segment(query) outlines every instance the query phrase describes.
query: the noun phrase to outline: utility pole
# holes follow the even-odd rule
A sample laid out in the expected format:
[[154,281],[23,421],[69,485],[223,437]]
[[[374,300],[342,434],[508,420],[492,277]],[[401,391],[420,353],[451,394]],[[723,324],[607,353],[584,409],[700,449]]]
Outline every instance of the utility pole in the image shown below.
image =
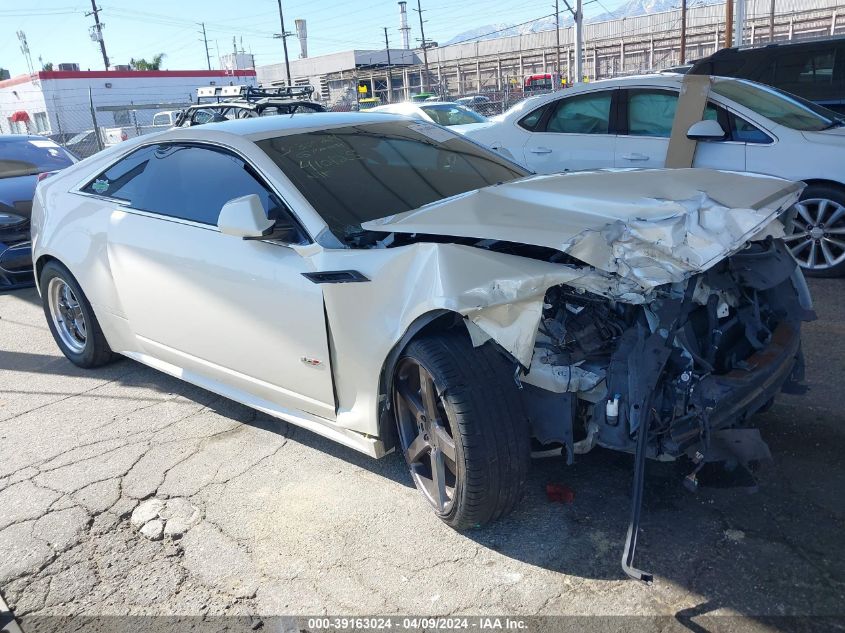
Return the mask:
[[99,42],[105,68],[105,70],[109,70],[109,59],[106,50],[102,30],[105,25],[100,22],[98,14],[101,10],[95,4],[96,0],[91,0],[92,12],[84,14],[87,17],[93,15],[95,24],[92,28],[92,39]]
[[555,0],[555,13],[556,35],[556,55],[555,90],[558,90],[561,86],[561,75],[560,52],[560,32],[559,9],[559,0]]
[[[582,83],[584,78],[583,71],[583,19],[582,0],[576,0],[575,19],[575,70],[576,76],[575,83]],[[595,68],[594,73],[598,70]]]
[[283,45],[285,68],[286,72],[287,84],[288,88],[292,85],[289,61],[287,45],[286,44],[286,39],[288,35],[285,29],[281,0],[278,0],[278,5],[281,30],[280,38],[281,37]]
[[681,0],[681,18],[680,41],[680,50],[679,54],[680,58],[680,64],[686,64],[686,49],[687,27],[687,0]]
[[386,81],[387,85],[387,102],[391,104],[392,98],[392,70],[390,56],[390,51],[388,35],[388,28],[383,26],[387,59],[387,77]]
[[746,5],[745,0],[736,0],[735,21],[735,27],[734,42],[735,46],[742,46],[744,42],[744,32],[746,20]]
[[732,45],[733,25],[733,0],[726,0],[725,7],[725,26],[724,47],[729,49]]
[[210,57],[207,36],[204,22],[200,23],[202,29],[201,34],[202,32],[202,39],[204,43],[208,69],[210,72],[211,68]]
[[774,42],[775,36],[775,0],[771,0],[770,6],[769,19],[769,38],[770,42]]
[[423,87],[426,92],[430,90],[429,67],[427,57],[427,44],[424,33],[422,10],[421,7],[420,0],[417,0],[418,7],[416,11],[418,12],[419,16],[421,34],[421,38],[424,61],[425,75],[425,79]]

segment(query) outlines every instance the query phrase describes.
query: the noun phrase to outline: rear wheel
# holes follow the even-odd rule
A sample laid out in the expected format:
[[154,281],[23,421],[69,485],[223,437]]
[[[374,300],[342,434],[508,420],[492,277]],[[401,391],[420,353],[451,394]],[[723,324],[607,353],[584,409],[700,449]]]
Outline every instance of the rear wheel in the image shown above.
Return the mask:
[[801,200],[795,205],[796,215],[793,225],[793,232],[784,239],[807,276],[832,277],[845,275],[845,190],[826,185],[811,185],[804,190]]
[[72,362],[80,367],[91,368],[103,365],[115,359],[116,355],[112,352],[107,343],[91,306],[75,279],[64,266],[55,261],[45,263],[39,278],[43,307],[48,324],[54,339],[65,356]]
[[511,369],[505,359],[490,344],[474,349],[466,336],[450,333],[421,338],[410,343],[398,362],[394,377],[393,402],[400,444],[415,484],[442,520],[457,530],[480,526],[511,511],[521,497],[524,490],[529,459],[529,433]]

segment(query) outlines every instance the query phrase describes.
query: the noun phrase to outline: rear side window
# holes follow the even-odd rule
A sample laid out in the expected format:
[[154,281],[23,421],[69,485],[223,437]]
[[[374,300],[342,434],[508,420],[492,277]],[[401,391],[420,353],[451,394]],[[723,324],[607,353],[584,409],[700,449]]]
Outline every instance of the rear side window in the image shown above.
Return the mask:
[[628,90],[628,134],[638,136],[670,137],[679,94],[669,91],[641,90]]
[[539,108],[538,108],[518,121],[518,124],[525,129],[531,131],[535,131],[547,107],[545,105]]
[[546,128],[546,132],[585,134],[609,134],[612,91],[601,92],[561,99],[551,116]]
[[132,208],[209,225],[216,225],[222,207],[228,201],[244,195],[257,194],[261,200],[268,218],[277,220],[282,212],[282,203],[257,177],[250,166],[234,154],[216,148],[183,144],[158,144],[137,150],[108,169],[83,188],[85,192],[124,201]]

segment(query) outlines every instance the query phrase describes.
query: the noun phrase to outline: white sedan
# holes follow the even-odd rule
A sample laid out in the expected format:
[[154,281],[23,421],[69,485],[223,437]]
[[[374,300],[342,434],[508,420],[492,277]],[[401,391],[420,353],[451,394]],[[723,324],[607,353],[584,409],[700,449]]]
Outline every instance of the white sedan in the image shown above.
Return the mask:
[[385,105],[370,109],[369,112],[374,112],[398,114],[415,118],[447,127],[452,127],[455,131],[466,132],[488,121],[486,117],[461,104],[449,102],[429,102],[404,102]]
[[[713,121],[713,131],[698,143],[693,166],[763,173],[808,183],[796,213],[795,233],[788,238],[793,253],[808,273],[821,276],[845,275],[845,128],[838,114],[811,103],[757,83],[736,79],[714,78],[704,119]],[[602,168],[650,168],[663,167],[683,76],[664,74],[605,80],[576,86],[564,91],[527,99],[485,126],[475,126],[465,132],[469,137],[494,148],[539,173]]]
[[64,355],[81,367],[96,367],[123,355],[377,457],[397,447],[404,453],[414,481],[439,517],[455,528],[469,528],[500,517],[516,505],[525,486],[531,442],[572,459],[598,445],[658,459],[700,454],[725,457],[742,423],[800,375],[800,325],[812,309],[801,273],[783,245],[779,214],[797,199],[802,185],[778,179],[704,170],[653,171],[534,176],[505,158],[439,126],[389,115],[329,113],[318,117],[264,117],[186,128],[133,139],[40,182],[32,214],[34,260],[47,323]]

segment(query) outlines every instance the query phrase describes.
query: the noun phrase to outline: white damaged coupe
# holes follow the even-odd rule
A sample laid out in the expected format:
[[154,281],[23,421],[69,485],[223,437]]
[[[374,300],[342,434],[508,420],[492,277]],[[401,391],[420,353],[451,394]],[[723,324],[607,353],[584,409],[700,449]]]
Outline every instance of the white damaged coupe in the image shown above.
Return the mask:
[[814,316],[804,280],[784,242],[780,215],[797,200],[803,185],[769,177],[704,170],[644,170],[533,176],[501,156],[438,126],[382,114],[323,114],[249,119],[175,130],[126,142],[52,176],[39,184],[32,212],[33,253],[46,319],[61,351],[78,366],[95,367],[123,355],[377,457],[395,448],[403,452],[416,485],[445,523],[460,529],[483,524],[512,510],[522,493],[532,450],[559,453],[569,461],[597,446],[635,454],[632,518],[623,563],[629,575],[648,577],[632,567],[646,458],[689,460],[689,486],[704,462],[761,460],[769,450],[748,420],[785,388],[798,388],[803,373],[799,325]]

